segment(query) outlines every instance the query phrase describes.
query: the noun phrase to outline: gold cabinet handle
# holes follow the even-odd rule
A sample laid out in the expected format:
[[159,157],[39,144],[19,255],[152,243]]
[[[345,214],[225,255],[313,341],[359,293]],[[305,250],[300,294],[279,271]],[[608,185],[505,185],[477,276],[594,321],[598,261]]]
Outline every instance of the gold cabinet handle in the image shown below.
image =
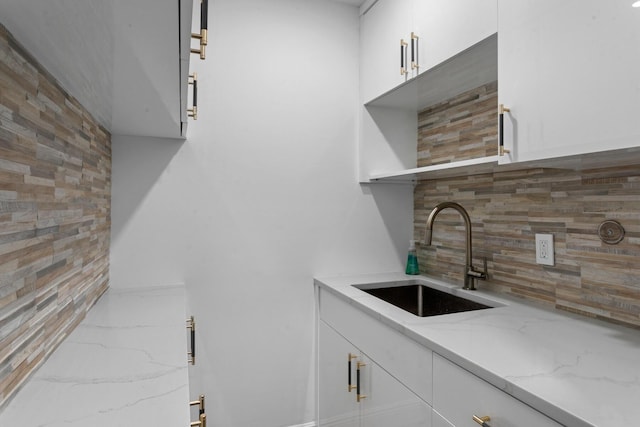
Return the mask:
[[473,421],[474,421],[483,427],[489,427],[491,426],[487,423],[492,419],[488,416],[484,416],[480,417],[475,415],[473,415]]
[[356,359],[357,357],[358,356],[351,353],[349,353],[348,356],[348,392],[350,392],[355,389],[356,389],[356,386],[352,385],[352,359]]
[[419,38],[414,32],[411,32],[411,69],[414,70],[419,68],[418,62],[417,51],[418,46]]
[[406,58],[407,42],[405,42],[403,38],[400,41],[400,74],[402,75],[407,75]]
[[200,414],[199,419],[199,421],[195,421],[190,423],[190,426],[193,427],[197,427],[195,426],[202,427],[206,427],[206,414]]
[[199,415],[201,415],[205,413],[205,397],[204,395],[200,395],[198,400],[194,401],[192,401],[188,404],[191,406],[199,406]]
[[510,153],[510,150],[504,148],[504,112],[510,112],[510,109],[505,107],[504,104],[500,104],[499,107],[499,156],[503,156],[506,154]]
[[356,364],[356,401],[359,402],[363,399],[364,399],[368,396],[361,394],[361,368],[365,366],[366,366],[366,364],[362,362],[358,361]]
[[208,43],[208,0],[201,0],[201,28],[200,33],[192,33],[191,37],[195,39],[199,39],[200,43],[200,49],[191,49],[191,53],[199,54],[201,60],[204,60],[206,58],[206,54],[205,47]]
[[206,50],[205,52],[206,45],[202,44],[201,44],[199,49],[190,48],[190,52],[194,54],[199,54],[200,58],[200,59],[204,60],[206,57]]
[[189,75],[189,80],[188,84],[193,86],[192,108],[187,110],[188,116],[193,118],[195,121],[198,118],[197,113],[197,109],[198,87],[198,80],[197,73],[193,72],[195,73]]
[[189,406],[199,406],[199,417],[198,421],[191,422],[190,425],[192,427],[198,426],[199,427],[206,427],[205,401],[205,395],[200,395],[198,400],[193,401],[189,402]]
[[188,361],[191,365],[195,365],[195,354],[196,349],[195,342],[195,332],[196,326],[194,316],[191,316],[187,321],[187,327],[190,331],[190,339],[191,343],[190,348],[192,348],[188,352],[188,357],[189,357]]

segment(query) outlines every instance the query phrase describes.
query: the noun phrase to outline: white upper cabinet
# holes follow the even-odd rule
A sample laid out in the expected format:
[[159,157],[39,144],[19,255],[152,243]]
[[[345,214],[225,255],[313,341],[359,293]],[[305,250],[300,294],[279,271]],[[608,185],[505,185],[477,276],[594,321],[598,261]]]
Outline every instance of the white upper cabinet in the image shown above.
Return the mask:
[[[466,49],[496,32],[497,26],[497,0],[379,0],[361,17],[361,83],[362,101],[366,103]],[[406,71],[403,75],[402,68]]]
[[499,37],[498,59],[499,87],[499,102],[511,110],[504,115],[504,145],[511,152],[500,159],[501,163],[519,162],[554,158],[640,146],[640,23],[640,8],[632,8],[632,0],[567,0],[559,2],[554,0],[500,0],[498,9]]
[[412,30],[419,36],[419,44],[418,54],[421,71],[429,69],[459,53],[493,34],[497,31],[497,0],[414,0],[412,16],[414,17]]
[[[413,182],[418,174],[447,173],[454,168],[498,163],[497,157],[466,160],[462,162],[417,168],[417,113],[425,108],[497,79],[496,39],[497,23],[497,0],[379,0],[361,16],[361,60],[360,73],[362,106],[360,119],[358,175],[360,182]],[[406,43],[402,52],[406,74],[401,74],[401,40]]]
[[[410,7],[412,0],[379,0],[361,17],[361,86],[362,98],[364,102],[368,101],[382,94],[404,82],[409,78],[409,73],[401,74],[401,39],[410,44],[411,22]],[[407,45],[403,50],[403,55],[408,52]]]
[[146,0],[124,1],[83,0],[47,1],[1,0],[0,5],[0,20],[14,36],[59,83],[69,94],[73,96],[112,134],[157,137],[180,138],[185,136],[187,116],[187,97],[193,0]]

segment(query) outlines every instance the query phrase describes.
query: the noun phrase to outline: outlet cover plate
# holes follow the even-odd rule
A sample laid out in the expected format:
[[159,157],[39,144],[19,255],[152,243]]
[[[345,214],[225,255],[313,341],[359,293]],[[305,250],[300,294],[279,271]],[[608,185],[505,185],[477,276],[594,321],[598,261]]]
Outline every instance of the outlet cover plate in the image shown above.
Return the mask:
[[539,264],[552,266],[555,264],[554,257],[554,247],[553,234],[539,234],[535,234],[536,250],[536,263]]

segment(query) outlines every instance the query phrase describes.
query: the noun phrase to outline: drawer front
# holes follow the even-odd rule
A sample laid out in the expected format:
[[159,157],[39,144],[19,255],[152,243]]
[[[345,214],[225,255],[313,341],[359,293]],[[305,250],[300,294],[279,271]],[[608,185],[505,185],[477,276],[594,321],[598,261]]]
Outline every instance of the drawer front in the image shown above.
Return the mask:
[[561,425],[537,411],[488,383],[440,356],[435,354],[433,358],[433,369],[434,375],[433,406],[436,411],[457,427],[479,427],[477,423],[473,421],[473,416],[488,416],[492,419],[487,423],[492,427],[521,427],[525,426],[538,427],[561,427]]
[[319,298],[320,317],[328,324],[359,349],[426,402],[432,404],[432,361],[433,355],[431,351],[346,302],[327,291],[320,289]]

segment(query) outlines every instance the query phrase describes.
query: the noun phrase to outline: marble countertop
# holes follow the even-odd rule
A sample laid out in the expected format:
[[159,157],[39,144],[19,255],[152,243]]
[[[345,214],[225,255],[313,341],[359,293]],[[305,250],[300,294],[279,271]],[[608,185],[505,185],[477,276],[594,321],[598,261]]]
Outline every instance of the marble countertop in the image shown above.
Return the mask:
[[187,358],[187,339],[185,307],[185,291],[183,287],[171,287],[140,290],[108,290],[88,313],[86,317],[26,383],[0,414],[0,426],[79,427],[91,426],[98,427],[135,426],[173,427],[189,425],[189,392]]
[[[483,291],[463,291],[460,287],[422,276],[407,276],[401,273],[315,279],[316,285],[331,292],[356,307],[478,376],[564,425],[575,427],[615,427],[637,425],[640,418],[640,331],[507,298],[499,294]],[[487,298],[503,306],[491,309],[420,318],[351,286],[357,284],[390,282],[395,283],[416,278],[427,280],[436,287],[447,287],[455,293],[470,295],[474,298]]]

